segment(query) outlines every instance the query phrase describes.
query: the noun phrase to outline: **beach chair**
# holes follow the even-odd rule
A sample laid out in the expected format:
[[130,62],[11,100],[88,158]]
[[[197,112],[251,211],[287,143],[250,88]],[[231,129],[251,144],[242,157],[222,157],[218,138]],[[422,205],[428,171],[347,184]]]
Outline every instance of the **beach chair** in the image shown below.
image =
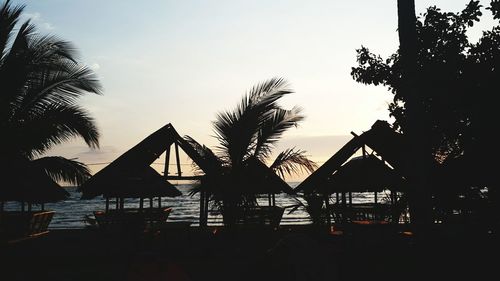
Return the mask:
[[12,211],[5,211],[0,213],[0,231],[2,240],[12,243],[19,242],[25,240],[42,236],[49,233],[48,227],[55,212],[51,211],[24,212]]
[[172,208],[168,207],[167,208],[163,208],[147,209],[144,210],[145,214],[145,224],[146,230],[152,230],[160,228],[167,223],[167,220],[169,216],[172,211]]

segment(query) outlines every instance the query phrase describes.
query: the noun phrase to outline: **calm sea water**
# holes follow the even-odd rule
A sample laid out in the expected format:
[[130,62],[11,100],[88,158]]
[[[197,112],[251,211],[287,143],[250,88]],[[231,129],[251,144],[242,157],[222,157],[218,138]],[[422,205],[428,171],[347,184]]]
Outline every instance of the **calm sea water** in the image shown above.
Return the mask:
[[[56,211],[49,227],[50,229],[65,228],[82,228],[86,227],[85,216],[92,216],[93,211],[105,209],[105,201],[101,196],[90,200],[80,200],[81,193],[77,192],[75,187],[67,187],[70,196],[67,200],[56,203],[45,204],[45,209]],[[175,186],[184,194],[175,198],[170,198],[166,197],[162,198],[162,206],[167,206],[172,207],[172,212],[169,216],[168,221],[188,221],[193,223],[193,225],[197,225],[199,216],[199,195],[190,196],[189,193],[193,185],[185,184],[179,184]],[[310,223],[309,217],[305,211],[299,208],[299,209],[289,214],[290,209],[286,209],[282,219],[281,224],[305,224]],[[282,207],[295,205],[296,201],[291,196],[284,194],[276,195],[276,204]],[[216,225],[221,223],[222,217],[214,212],[209,217],[209,225]],[[353,201],[358,202],[364,202],[372,200],[372,196],[367,196],[363,194],[358,194],[353,197]],[[129,199],[125,201],[125,207],[139,207],[139,199]],[[5,205],[6,210],[12,210],[20,208],[18,203],[10,202]],[[259,201],[262,205],[267,205],[267,198],[264,198]],[[293,188],[299,183],[290,183]],[[145,205],[149,206],[149,201],[145,201]]]

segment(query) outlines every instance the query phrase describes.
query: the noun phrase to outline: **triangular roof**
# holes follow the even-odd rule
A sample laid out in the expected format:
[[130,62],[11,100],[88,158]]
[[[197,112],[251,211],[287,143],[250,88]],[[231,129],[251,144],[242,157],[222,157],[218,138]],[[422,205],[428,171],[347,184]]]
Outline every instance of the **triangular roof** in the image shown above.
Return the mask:
[[33,203],[44,203],[55,202],[66,199],[69,195],[67,191],[48,176],[45,171],[32,165],[31,161],[22,157],[7,157],[8,160],[3,162],[0,168],[0,176],[2,179],[2,186],[0,189],[0,201],[15,201]]
[[244,171],[245,181],[249,187],[251,193],[256,194],[273,194],[284,193],[291,194],[293,193],[293,189],[269,167],[255,157],[251,157],[244,161]]
[[[142,141],[127,151],[107,166],[98,172],[79,188],[83,191],[82,199],[90,199],[100,195],[108,195],[112,194],[119,197],[140,197],[148,193],[147,197],[156,196],[174,196],[181,193],[175,187],[167,182],[166,178],[161,178],[165,182],[161,188],[158,184],[159,174],[150,167],[153,162],[174,143],[180,146],[183,151],[205,172],[210,171],[210,165],[179,135],[173,126],[169,123],[147,137]],[[116,182],[122,183],[120,186]]]
[[180,196],[182,193],[170,183],[154,169],[148,166],[149,167],[140,168],[130,171],[115,170],[113,176],[109,173],[99,173],[97,174],[86,182],[86,187],[97,189],[105,197],[143,198],[147,198],[161,196],[171,197]]
[[321,190],[322,186],[328,185],[331,176],[351,157],[362,147],[366,145],[372,149],[393,167],[397,170],[399,174],[403,174],[398,169],[402,168],[404,164],[403,153],[403,136],[393,130],[386,121],[377,120],[368,131],[360,135],[356,135],[320,167],[312,173],[300,184],[295,188],[295,192],[303,192],[310,193],[314,191]]
[[403,179],[394,172],[395,171],[374,155],[365,155],[352,158],[339,168],[334,174],[329,177],[328,182],[321,191],[321,193],[331,194],[337,192],[380,192],[386,189],[395,190],[401,190],[404,184]]
[[212,173],[203,178],[201,188],[208,192],[217,196],[225,197],[226,196],[240,196],[245,194],[254,195],[288,193],[289,194],[293,193],[293,189],[270,168],[258,159],[252,156],[245,160],[242,166],[237,169],[227,169],[221,173]]
[[403,134],[397,132],[393,129],[390,126],[386,121],[377,120],[372,126],[371,129],[362,134],[364,143],[373,150],[393,167],[398,170],[403,174],[406,165],[405,152],[405,143]]

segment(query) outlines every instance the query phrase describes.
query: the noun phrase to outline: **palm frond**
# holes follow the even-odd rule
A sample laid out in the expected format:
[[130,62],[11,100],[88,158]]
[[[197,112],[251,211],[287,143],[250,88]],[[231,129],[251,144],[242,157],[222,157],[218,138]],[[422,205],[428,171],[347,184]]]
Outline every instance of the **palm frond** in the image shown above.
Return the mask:
[[260,127],[254,151],[254,155],[259,159],[263,160],[269,156],[273,147],[276,142],[280,139],[284,132],[293,127],[296,127],[300,121],[304,120],[305,117],[301,114],[302,109],[299,107],[295,107],[290,110],[286,110],[279,108],[274,110],[274,113],[271,118],[267,119]]
[[8,45],[15,26],[18,22],[23,11],[26,5],[17,5],[13,7],[10,4],[10,0],[6,0],[0,9],[0,61],[2,61],[6,53],[7,45]]
[[233,111],[229,111],[218,113],[216,119],[213,123],[215,135],[219,142],[218,150],[220,157],[224,159],[232,165],[234,163],[238,163],[242,161],[247,152],[247,149],[254,139],[254,136],[257,129],[259,116],[256,115],[250,97],[245,95],[238,106]]
[[35,116],[39,113],[44,111],[46,107],[54,103],[61,104],[71,104],[75,103],[76,99],[87,93],[92,93],[101,94],[101,86],[94,72],[86,67],[72,66],[68,66],[68,71],[46,71],[41,73],[37,79],[31,79],[24,95],[19,98],[14,118],[19,119],[29,118],[29,116]]
[[246,157],[252,155],[251,148],[255,147],[255,144],[260,127],[268,119],[272,117],[276,108],[278,108],[277,101],[283,96],[292,92],[291,90],[285,88],[287,85],[284,79],[277,79],[273,78],[258,85],[251,89],[249,93],[245,95],[240,103],[235,110],[223,112],[218,114],[216,119],[213,123],[214,127],[215,135],[219,142],[218,150],[221,158],[226,159],[233,165],[243,162]]
[[30,36],[28,44],[29,49],[34,51],[33,54],[34,59],[33,64],[43,64],[49,67],[55,63],[56,65],[60,61],[64,62],[69,61],[73,63],[73,64],[77,64],[77,51],[73,44],[67,41],[62,40],[56,36],[52,35],[42,35],[35,33]]
[[18,32],[10,49],[4,57],[0,66],[0,85],[2,85],[2,95],[0,95],[1,117],[4,118],[12,111],[10,105],[15,102],[19,95],[23,93],[29,76],[31,63],[32,59],[28,47],[29,37],[34,31],[34,27],[28,20],[20,27]]
[[[71,43],[61,40],[55,36],[38,34],[30,20],[24,22],[15,30],[25,5],[14,6],[7,0],[0,7],[0,83],[2,90],[0,97],[0,128],[3,134],[0,140],[0,145],[13,153],[32,159],[40,155],[53,146],[74,137],[82,137],[89,146],[98,147],[99,134],[93,120],[86,111],[75,105],[76,99],[86,93],[101,93],[101,86],[94,74],[90,69],[77,65],[75,49]],[[41,166],[55,181],[64,181],[75,184],[80,184],[91,175],[86,166],[79,162],[59,157],[47,157],[34,160],[33,164]]]
[[[202,161],[204,161],[209,165],[210,165],[215,168],[216,167],[222,167],[223,165],[223,161],[216,156],[212,151],[212,150],[207,147],[204,145],[202,145],[195,140],[191,137],[187,135],[185,135],[183,139],[202,157]],[[201,174],[202,172],[200,168],[193,162],[193,166],[195,170],[195,173]]]
[[259,100],[262,96],[268,95],[273,92],[276,92],[277,90],[284,91],[288,91],[290,94],[292,91],[288,89],[289,85],[287,81],[283,78],[279,77],[274,77],[264,82],[260,83],[253,87],[251,89],[248,93],[250,100],[255,101]]
[[9,51],[0,65],[0,83],[7,94],[1,97],[3,106],[9,105],[11,107],[1,112],[9,112],[10,117],[24,105],[28,104],[32,101],[42,100],[49,93],[59,102],[65,101],[69,102],[86,92],[101,93],[101,87],[93,72],[87,68],[78,66],[75,59],[76,55],[76,50],[71,43],[61,40],[54,36],[48,35],[42,36],[36,33],[34,26],[27,21],[21,27]]
[[75,185],[80,185],[91,176],[91,174],[87,166],[84,164],[75,160],[57,156],[53,156],[49,157],[45,157],[37,159],[32,161],[33,165],[45,170],[45,171],[54,181],[59,182],[66,182]]
[[32,24],[30,20],[28,20],[22,24],[19,29],[15,38],[9,51],[9,57],[14,58],[12,57],[18,56],[21,51],[29,49],[30,36],[34,34],[36,32],[36,28],[34,24]]
[[272,169],[282,178],[284,179],[286,175],[291,175],[295,174],[298,175],[302,172],[313,172],[318,167],[316,163],[308,159],[306,155],[306,151],[290,148],[285,150],[278,155],[273,163],[270,167]]
[[98,137],[99,139],[99,133],[94,123],[94,119],[84,110],[78,106],[72,105],[51,104],[47,106],[44,111],[29,119],[24,120],[15,127],[9,135],[15,143],[10,144],[24,152],[27,156],[31,158],[42,153],[56,145],[66,141],[72,138],[81,137],[91,147],[95,148],[99,146]]

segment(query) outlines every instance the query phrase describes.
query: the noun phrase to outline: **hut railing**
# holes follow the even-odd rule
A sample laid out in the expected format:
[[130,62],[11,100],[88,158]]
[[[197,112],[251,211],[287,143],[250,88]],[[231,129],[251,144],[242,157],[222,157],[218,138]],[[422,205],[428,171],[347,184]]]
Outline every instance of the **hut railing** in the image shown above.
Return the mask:
[[105,229],[105,228],[134,229],[142,230],[151,228],[160,224],[166,223],[167,220],[172,210],[169,206],[164,208],[146,208],[142,209],[138,208],[129,208],[113,210],[108,210],[107,212],[99,211],[95,211],[94,214],[98,227]]

